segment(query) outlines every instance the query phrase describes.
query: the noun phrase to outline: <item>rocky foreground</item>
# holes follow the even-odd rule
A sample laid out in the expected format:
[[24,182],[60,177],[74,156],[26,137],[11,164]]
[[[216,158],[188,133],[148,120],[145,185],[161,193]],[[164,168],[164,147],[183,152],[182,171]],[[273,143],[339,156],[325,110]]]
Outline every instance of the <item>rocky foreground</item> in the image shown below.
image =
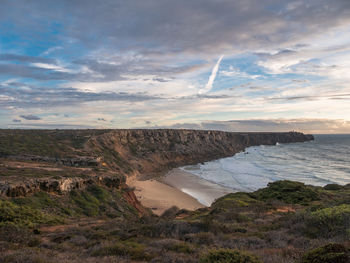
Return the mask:
[[268,187],[252,193],[235,193],[222,197],[209,207],[192,211],[180,210],[174,206],[161,216],[157,216],[138,202],[132,189],[126,183],[126,176],[157,177],[174,167],[211,160],[232,155],[254,145],[299,142],[313,140],[312,136],[294,132],[282,133],[230,133],[214,131],[167,130],[0,130],[0,262],[180,262],[349,262],[350,208],[350,186],[328,185],[324,187],[314,187],[295,182],[283,181],[272,183]]

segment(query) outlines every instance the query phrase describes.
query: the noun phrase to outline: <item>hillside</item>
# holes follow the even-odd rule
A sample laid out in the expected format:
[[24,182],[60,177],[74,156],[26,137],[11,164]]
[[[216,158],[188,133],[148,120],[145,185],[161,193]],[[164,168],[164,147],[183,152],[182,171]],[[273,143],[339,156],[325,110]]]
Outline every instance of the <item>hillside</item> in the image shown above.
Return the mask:
[[[276,182],[253,193],[240,193],[230,194],[219,199],[210,207],[193,211],[180,210],[174,207],[158,217],[138,202],[133,191],[126,183],[126,177],[132,175],[148,177],[160,176],[173,167],[211,160],[232,155],[252,145],[299,142],[313,140],[312,136],[299,133],[230,133],[214,131],[164,130],[0,130],[0,262],[83,262],[120,262],[141,261],[164,262],[253,262],[311,262],[348,262],[350,209],[350,186],[329,185],[323,188],[287,181]],[[311,261],[320,255],[322,261]],[[318,251],[306,251],[320,247]],[[323,261],[327,257],[334,261]]]

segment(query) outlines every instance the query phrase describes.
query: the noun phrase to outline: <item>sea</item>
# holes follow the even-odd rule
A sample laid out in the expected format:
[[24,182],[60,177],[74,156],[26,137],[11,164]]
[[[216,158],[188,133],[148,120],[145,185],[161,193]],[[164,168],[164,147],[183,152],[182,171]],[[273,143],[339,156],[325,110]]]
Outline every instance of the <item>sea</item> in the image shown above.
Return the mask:
[[233,192],[240,191],[250,192],[266,186],[269,182],[273,182],[279,180],[290,180],[297,181],[316,186],[322,186],[333,183],[344,185],[350,183],[350,135],[345,135],[315,135],[315,140],[301,143],[278,143],[272,146],[265,145],[249,147],[243,152],[238,153],[231,157],[216,160],[195,165],[186,166],[181,168],[184,171],[216,184],[232,189]]

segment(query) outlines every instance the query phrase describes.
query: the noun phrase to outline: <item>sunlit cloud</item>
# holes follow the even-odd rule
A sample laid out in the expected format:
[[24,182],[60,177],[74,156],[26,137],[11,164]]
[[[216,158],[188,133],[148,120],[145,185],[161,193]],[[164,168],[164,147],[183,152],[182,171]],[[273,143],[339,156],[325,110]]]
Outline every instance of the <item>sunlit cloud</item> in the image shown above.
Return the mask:
[[[55,3],[42,0],[30,1],[4,1],[0,10],[0,28],[2,36],[0,40],[0,127],[100,127],[117,128],[154,127],[176,127],[177,123],[193,124],[240,120],[236,124],[248,130],[254,128],[242,120],[304,120],[300,123],[318,121],[330,124],[308,129],[312,131],[346,131],[340,120],[349,121],[350,67],[350,0],[340,0],[281,1],[275,0],[229,1],[191,1],[151,0],[146,3],[135,1],[106,0],[102,6],[91,0],[63,1]],[[256,122],[257,126],[265,127],[263,122]],[[307,130],[301,123],[297,128]]]

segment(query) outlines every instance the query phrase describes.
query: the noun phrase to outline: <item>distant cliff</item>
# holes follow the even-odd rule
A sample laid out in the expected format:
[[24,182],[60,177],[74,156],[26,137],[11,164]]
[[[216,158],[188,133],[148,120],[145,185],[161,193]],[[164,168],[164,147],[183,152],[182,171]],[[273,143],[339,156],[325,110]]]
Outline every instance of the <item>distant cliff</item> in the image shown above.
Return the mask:
[[274,133],[239,133],[216,131],[162,129],[156,130],[143,129],[141,130],[114,130],[91,138],[87,143],[87,147],[92,151],[99,154],[108,166],[127,174],[136,172],[138,174],[151,175],[161,173],[175,167],[203,162],[225,157],[231,156],[238,152],[242,151],[247,147],[261,145],[274,145],[277,143],[289,143],[309,141],[315,138],[311,135],[307,135],[296,132]]
[[277,133],[234,133],[218,131],[180,130],[158,129],[160,130],[137,129],[133,130],[0,130],[0,195],[11,196],[22,196],[42,191],[64,194],[74,189],[83,189],[92,184],[99,184],[110,186],[112,181],[112,187],[125,188],[125,177],[131,175],[151,177],[161,175],[175,167],[203,162],[231,156],[238,152],[243,151],[246,147],[260,145],[273,145],[277,143],[289,143],[313,140],[313,136],[295,132]]

